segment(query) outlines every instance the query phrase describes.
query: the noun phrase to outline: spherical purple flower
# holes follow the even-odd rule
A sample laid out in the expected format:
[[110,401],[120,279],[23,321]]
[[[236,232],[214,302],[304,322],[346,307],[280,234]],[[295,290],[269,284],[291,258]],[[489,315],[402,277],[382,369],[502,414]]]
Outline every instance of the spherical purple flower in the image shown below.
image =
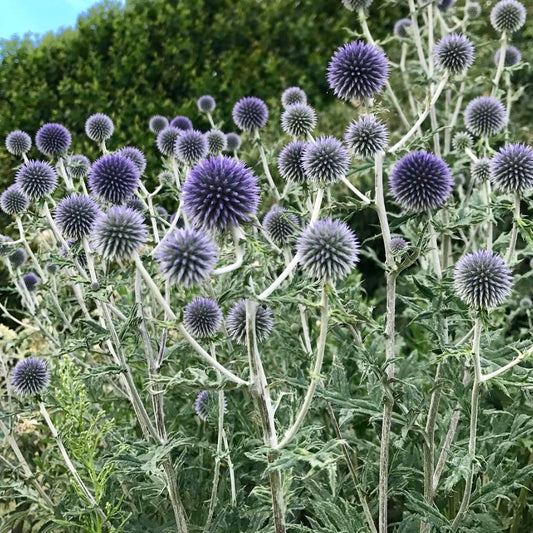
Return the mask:
[[49,123],[42,126],[36,133],[35,141],[37,149],[46,156],[60,156],[67,152],[71,144],[71,137],[70,133],[66,127],[60,124],[54,123]]
[[157,137],[156,144],[159,151],[164,155],[168,157],[175,155],[175,150],[176,142],[182,131],[172,126],[168,126],[160,131]]
[[44,359],[33,357],[28,357],[18,362],[12,370],[10,378],[11,384],[16,394],[21,396],[38,394],[44,391],[50,382],[50,374]]
[[454,271],[454,279],[455,291],[464,302],[476,309],[492,308],[502,304],[510,294],[513,281],[511,271],[502,258],[491,251],[479,250],[463,256],[458,262]]
[[[509,67],[513,66],[521,62],[522,58],[522,55],[519,49],[514,46],[511,45],[507,46],[505,51],[504,66]],[[494,62],[496,66],[499,64],[501,53],[501,49],[498,49],[495,54],[494,58]]]
[[109,139],[114,134],[114,124],[112,120],[108,115],[101,113],[97,113],[88,117],[85,123],[85,133],[90,140],[101,143]]
[[208,149],[208,153],[212,155],[218,155],[222,152],[226,150],[227,145],[227,141],[226,137],[224,133],[217,129],[212,129],[205,133],[205,137],[207,141]]
[[7,257],[12,253],[14,249],[12,245],[9,243],[13,243],[13,239],[10,237],[4,235],[0,235],[0,256],[3,257]]
[[226,135],[226,139],[227,145],[226,149],[228,152],[232,152],[237,151],[241,146],[241,142],[242,144],[241,138],[238,134],[231,132],[227,134]]
[[303,153],[302,161],[305,174],[308,180],[315,182],[322,186],[338,181],[346,176],[350,162],[350,157],[347,150],[340,141],[330,136],[317,138],[316,142],[307,144]]
[[346,277],[354,267],[359,258],[359,241],[347,224],[335,219],[327,218],[318,220],[308,225],[300,235],[297,242],[297,252],[300,257],[300,264],[305,271],[312,276],[332,282]]
[[344,7],[350,10],[351,11],[357,11],[361,10],[366,9],[372,4],[373,0],[341,0]]
[[507,122],[506,110],[503,104],[498,100],[491,96],[481,96],[472,100],[467,106],[464,113],[464,118],[465,124],[468,130],[475,135],[481,137],[490,137],[502,131]]
[[443,11],[446,11],[452,7],[455,3],[456,0],[437,0],[437,8]]
[[55,208],[54,219],[58,227],[66,239],[82,239],[90,234],[95,220],[100,213],[100,209],[97,203],[93,199],[88,196],[77,194],[71,194],[60,201]]
[[291,213],[285,208],[275,206],[265,215],[262,224],[264,230],[270,239],[276,244],[282,246],[291,242],[299,229],[299,220],[297,216]]
[[194,337],[203,338],[212,337],[220,328],[223,317],[222,312],[216,302],[208,298],[198,297],[189,303],[184,310],[183,320],[186,328]]
[[[209,419],[217,420],[219,413],[219,394],[215,391],[202,390],[198,395],[194,403],[194,408],[197,415],[201,420],[205,422]],[[225,413],[227,409],[227,402],[224,396],[224,403],[223,407]]]
[[356,157],[365,158],[373,157],[379,152],[384,150],[387,145],[389,136],[388,131],[384,123],[372,115],[365,115],[354,121],[348,127],[344,136],[345,142],[349,149]]
[[89,174],[91,166],[89,159],[85,156],[80,154],[76,154],[69,157],[66,162],[66,168],[70,176],[75,179],[82,179],[86,178]]
[[520,308],[524,309],[528,309],[532,307],[533,305],[533,301],[528,297],[522,297],[519,303]]
[[411,19],[407,18],[401,18],[394,24],[393,33],[397,38],[404,39],[408,38],[410,35],[410,27],[412,23]]
[[133,196],[124,204],[128,207],[140,213],[143,213],[145,209],[145,205],[142,200],[138,197],[137,196]]
[[395,236],[397,237],[392,237],[389,244],[391,253],[395,255],[400,255],[404,253],[407,248],[407,241],[401,237]]
[[525,23],[527,13],[524,5],[520,2],[516,0],[500,0],[492,9],[490,15],[490,21],[495,30],[499,32],[513,33],[519,30]]
[[289,87],[282,92],[281,99],[282,107],[286,108],[291,105],[298,104],[307,104],[307,96],[305,92],[299,87]]
[[212,113],[216,106],[215,100],[212,96],[208,95],[203,95],[198,99],[197,104],[199,111],[203,113]]
[[161,115],[155,115],[150,118],[149,123],[149,128],[153,133],[158,134],[167,127],[169,126],[169,122],[167,118]]
[[91,192],[103,199],[115,204],[123,203],[135,193],[139,185],[140,177],[140,172],[133,162],[128,158],[119,154],[110,154],[100,157],[92,166],[89,178],[89,187]]
[[16,130],[9,133],[6,138],[5,143],[6,148],[11,155],[20,156],[30,151],[32,144],[31,137],[25,132],[20,130]]
[[490,163],[490,179],[496,188],[504,192],[513,192],[522,193],[533,188],[533,149],[529,146],[519,143],[517,144],[510,144],[503,147],[494,155]]
[[474,19],[478,18],[481,14],[482,10],[481,5],[477,2],[470,2],[468,1],[465,8],[465,11],[469,19]]
[[[242,345],[246,344],[246,300],[242,299],[234,304],[228,312],[226,323],[227,331],[231,339]],[[274,320],[272,312],[267,306],[259,305],[256,310],[255,325],[255,329],[257,341],[264,341],[269,337],[272,330]]]
[[141,175],[143,174],[146,168],[147,164],[146,158],[142,151],[135,147],[130,146],[126,146],[118,150],[116,153],[123,156],[129,159],[135,166],[138,170]]
[[269,114],[268,109],[264,101],[256,97],[244,97],[235,104],[233,108],[232,115],[234,122],[238,128],[244,131],[253,131],[263,129],[267,122]]
[[303,165],[303,155],[307,145],[307,142],[295,141],[285,146],[280,153],[278,157],[278,169],[280,174],[285,180],[300,184],[306,183],[307,179]]
[[127,259],[134,255],[146,242],[148,233],[142,215],[135,211],[125,206],[113,206],[106,212],[99,215],[94,223],[92,231],[92,241],[95,247],[96,251],[106,259],[113,260],[118,260]]
[[471,177],[474,181],[474,184],[478,184],[484,182],[490,178],[490,167],[491,161],[487,158],[481,158],[471,164]]
[[329,63],[327,77],[329,86],[337,97],[347,101],[355,99],[361,100],[367,98],[371,98],[382,91],[387,81],[389,73],[387,59],[382,50],[371,44],[367,44],[361,41],[354,41],[344,45],[337,50]]
[[296,138],[300,137],[304,137],[311,133],[315,127],[317,122],[317,118],[315,110],[310,105],[298,103],[287,106],[281,117],[281,125],[284,132],[289,135]]
[[218,258],[217,250],[214,244],[206,234],[199,230],[187,228],[185,229],[176,229],[161,242],[155,253],[155,258],[159,265],[159,269],[167,280],[174,284],[181,284],[185,286],[198,285],[208,279],[213,270]]
[[33,292],[37,287],[40,281],[40,279],[35,273],[31,272],[27,273],[22,276],[21,283],[25,286],[28,291]]
[[26,210],[29,205],[29,199],[25,193],[20,188],[16,183],[9,186],[0,196],[0,207],[7,215],[16,215]]
[[475,55],[475,50],[473,45],[469,39],[463,34],[449,34],[440,39],[435,46],[434,51],[434,58],[436,65],[452,74],[461,74],[471,67],[474,61]]
[[162,206],[158,205],[159,206],[155,206],[155,213],[156,211],[158,217],[163,220],[168,220],[169,216],[167,209]]
[[389,178],[389,183],[394,199],[405,209],[412,212],[421,212],[438,208],[446,202],[451,193],[453,184],[453,178],[449,168],[443,160],[433,154],[423,151],[418,151],[407,154],[396,163]]
[[16,268],[21,268],[19,267],[23,266],[27,259],[27,253],[25,249],[21,247],[16,249],[9,255],[9,260],[12,265]]
[[176,116],[171,120],[170,125],[171,126],[184,131],[193,129],[193,125],[191,120],[188,117],[184,116]]
[[250,170],[242,162],[226,156],[220,156],[209,158],[200,162],[188,173],[182,188],[183,194],[182,198],[184,211],[194,224],[210,230],[224,231],[245,221],[249,220],[249,215],[255,214],[259,203],[259,189],[256,178]]
[[174,151],[177,157],[189,165],[194,165],[203,159],[208,153],[208,145],[206,137],[203,133],[197,130],[186,130],[181,133],[176,140]]
[[51,262],[47,262],[45,265],[45,269],[49,274],[54,275],[57,273],[59,269],[59,265],[58,265],[55,263]]
[[175,182],[175,177],[173,172],[172,171],[164,170],[158,174],[158,180],[161,186],[169,186],[174,184]]
[[22,165],[17,172],[15,177],[15,181],[23,192],[32,200],[37,200],[44,196],[49,195],[54,191],[57,186],[57,175],[54,169],[47,162],[31,160]]
[[457,132],[454,136],[452,140],[452,145],[455,150],[459,152],[464,152],[466,148],[471,148],[473,145],[473,139],[469,133],[465,131]]

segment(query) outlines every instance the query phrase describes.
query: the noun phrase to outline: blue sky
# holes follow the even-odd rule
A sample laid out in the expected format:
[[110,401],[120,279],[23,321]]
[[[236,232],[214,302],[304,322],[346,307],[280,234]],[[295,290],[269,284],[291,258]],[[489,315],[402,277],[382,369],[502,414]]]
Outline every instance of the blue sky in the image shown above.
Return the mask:
[[97,0],[0,0],[0,38],[6,39],[16,34],[22,35],[27,32],[31,32],[41,34],[61,28],[75,25],[78,15],[97,2]]

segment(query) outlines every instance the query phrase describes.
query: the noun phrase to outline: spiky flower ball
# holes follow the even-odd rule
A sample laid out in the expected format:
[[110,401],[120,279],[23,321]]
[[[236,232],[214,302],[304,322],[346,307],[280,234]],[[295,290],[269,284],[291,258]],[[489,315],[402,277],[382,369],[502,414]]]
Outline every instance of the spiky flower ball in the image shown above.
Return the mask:
[[181,134],[181,130],[171,126],[168,126],[160,131],[157,136],[156,143],[158,149],[164,156],[170,157],[175,154],[175,148],[177,140]]
[[227,142],[226,135],[218,129],[212,129],[205,133],[205,137],[207,141],[208,149],[208,153],[212,155],[218,155],[222,152],[226,150],[227,146]]
[[299,220],[297,216],[289,212],[285,208],[274,206],[265,216],[262,223],[263,228],[270,239],[276,244],[282,246],[292,242],[299,228]]
[[3,235],[0,235],[0,256],[3,257],[8,257],[14,250],[13,246],[8,243],[13,243],[13,239],[11,237]]
[[463,34],[449,34],[439,40],[435,46],[434,51],[434,58],[436,65],[454,75],[463,73],[472,66],[475,56],[475,50],[473,45],[469,39]]
[[203,113],[212,113],[216,106],[215,100],[212,96],[208,95],[203,95],[198,99],[197,104],[199,111]]
[[175,147],[175,152],[176,156],[188,165],[194,165],[203,159],[208,153],[208,145],[207,140],[204,134],[197,130],[187,130],[182,132],[176,140]]
[[134,254],[146,243],[148,233],[142,215],[136,211],[125,206],[113,206],[106,212],[99,215],[95,220],[92,231],[92,241],[97,252],[106,259],[111,260],[121,260],[130,258]]
[[52,193],[57,186],[58,179],[56,172],[51,165],[43,161],[30,160],[22,165],[17,172],[15,177],[15,181],[19,186],[23,193],[32,200],[36,200]]
[[65,166],[70,176],[75,179],[82,179],[86,178],[89,174],[91,166],[89,159],[85,156],[80,154],[76,154],[69,157],[66,162]]
[[55,263],[51,262],[47,262],[45,265],[45,269],[49,274],[54,275],[58,272],[59,268],[59,266]]
[[519,304],[520,308],[524,309],[528,309],[532,307],[533,305],[533,301],[528,297],[524,297],[520,300]]
[[313,277],[333,282],[346,277],[354,267],[359,258],[359,241],[347,224],[335,219],[327,218],[318,220],[308,225],[300,235],[297,242],[297,252],[300,257],[300,264],[305,271]]
[[21,279],[21,283],[25,286],[28,291],[33,292],[37,287],[40,281],[40,278],[35,274],[31,272],[24,274]]
[[366,9],[372,4],[373,0],[341,0],[344,7],[350,10],[351,11],[357,11],[361,10]]
[[315,182],[322,186],[338,181],[345,177],[349,167],[350,159],[349,153],[340,141],[330,136],[318,138],[315,143],[307,143],[303,154],[302,161],[305,174],[308,180]]
[[226,141],[227,145],[226,150],[230,152],[233,152],[239,150],[241,146],[242,141],[240,136],[235,133],[231,132],[227,134],[226,135]]
[[30,151],[32,144],[31,138],[26,132],[19,130],[15,130],[8,134],[5,140],[5,146],[9,153],[16,156],[20,156]]
[[164,116],[160,115],[156,115],[151,117],[149,121],[149,128],[153,133],[158,134],[164,129],[169,126],[169,120]]
[[[509,67],[513,66],[521,62],[522,58],[522,55],[519,49],[514,46],[511,45],[507,46],[505,51],[504,66]],[[501,53],[501,49],[498,49],[494,56],[494,63],[497,67],[499,64]]]
[[472,100],[467,106],[464,113],[464,118],[465,124],[468,130],[475,135],[481,137],[490,137],[502,131],[507,122],[506,110],[503,104],[497,99],[491,96],[481,96]]
[[[229,311],[227,316],[226,323],[227,331],[231,339],[242,345],[246,344],[246,300],[242,299],[234,304]],[[272,330],[274,320],[272,312],[267,306],[259,305],[256,310],[255,325],[255,330],[257,341],[264,341],[269,337]]]
[[457,132],[454,136],[452,140],[452,145],[455,150],[459,152],[463,152],[466,148],[472,148],[473,144],[473,139],[468,132],[463,131],[461,132]]
[[217,303],[211,299],[202,297],[197,297],[185,307],[183,317],[185,327],[194,337],[205,338],[213,336],[220,328],[223,317],[222,312]]
[[497,153],[492,157],[490,164],[490,179],[496,188],[504,192],[513,192],[522,193],[533,188],[533,149],[529,146],[518,143],[516,144],[509,144],[499,149]]
[[38,394],[44,391],[50,382],[50,373],[46,363],[43,359],[34,357],[28,357],[18,362],[11,372],[10,381],[14,391],[18,395],[22,396]]
[[226,156],[219,156],[206,159],[197,164],[187,175],[182,189],[183,193],[182,197],[184,212],[195,225],[211,230],[224,231],[233,226],[237,226],[241,223],[249,220],[249,216],[255,214],[259,203],[259,189],[256,178],[248,167],[242,162]]
[[71,134],[65,126],[57,123],[49,123],[42,126],[37,132],[35,138],[35,143],[38,150],[45,155],[49,157],[60,156],[67,152],[71,144]]
[[317,118],[315,110],[307,104],[302,104],[300,103],[287,106],[281,117],[281,125],[284,132],[291,136],[296,138],[301,137],[305,137],[313,131],[317,122]]
[[[213,420],[217,420],[219,415],[219,394],[215,391],[202,390],[198,395],[194,403],[194,408],[197,415],[201,420],[205,422],[211,419]],[[224,403],[223,407],[225,413],[227,409],[227,402],[224,396]]]
[[140,213],[143,213],[145,209],[145,206],[142,200],[137,196],[132,196],[126,203],[125,205],[130,208]]
[[185,229],[176,229],[161,242],[155,253],[156,261],[160,264],[159,269],[163,276],[172,283],[187,286],[199,285],[210,277],[218,258],[216,246],[203,231],[187,228]]
[[21,189],[16,183],[9,186],[0,196],[0,207],[7,215],[16,215],[26,210],[29,205],[29,199],[25,193]]
[[458,262],[454,270],[454,281],[455,291],[464,302],[476,309],[492,308],[501,305],[510,294],[513,281],[511,271],[502,258],[491,251],[483,250],[477,250],[462,257]]
[[289,87],[282,92],[281,98],[281,102],[284,109],[291,105],[298,104],[307,104],[307,96],[305,92],[299,87]]
[[405,210],[413,212],[421,212],[438,208],[446,202],[452,191],[453,179],[450,169],[445,162],[434,154],[423,151],[418,151],[407,154],[396,163],[389,178],[389,185],[394,198]]
[[389,244],[391,253],[395,255],[401,255],[407,248],[407,241],[401,237],[392,237]]
[[525,23],[527,11],[524,5],[520,2],[516,0],[500,0],[492,9],[490,15],[490,20],[494,29],[499,32],[513,33],[519,30]]
[[307,183],[307,179],[303,165],[303,154],[306,148],[307,144],[306,142],[294,141],[285,146],[280,153],[278,157],[278,169],[280,174],[285,180],[299,184]]
[[482,10],[481,5],[477,2],[467,2],[465,9],[466,14],[469,19],[474,19],[478,18],[481,14]]
[[329,86],[338,98],[347,101],[355,99],[360,100],[373,97],[382,91],[387,81],[389,73],[387,58],[381,49],[371,44],[367,44],[362,41],[354,41],[341,46],[334,54],[328,66],[327,78]]
[[139,185],[140,177],[139,169],[135,165],[130,159],[120,154],[109,154],[103,156],[96,160],[92,166],[89,178],[89,187],[91,192],[103,199],[115,204],[119,204],[123,203],[135,193]]
[[267,124],[269,114],[268,109],[264,101],[256,97],[243,97],[234,105],[232,113],[233,120],[239,129],[246,131],[261,130]]
[[437,0],[437,6],[440,10],[445,11],[449,9],[454,5],[456,0]]
[[365,115],[354,121],[348,127],[344,136],[345,142],[349,149],[356,157],[365,158],[373,157],[379,152],[384,150],[387,145],[389,136],[388,131],[384,123],[372,115]]
[[395,22],[393,29],[393,33],[397,38],[404,39],[409,38],[410,34],[410,28],[412,24],[411,19],[407,18],[402,18]]
[[164,170],[165,171],[161,171],[158,175],[158,180],[161,186],[166,186],[173,185],[175,182],[175,177],[172,171]]
[[16,249],[9,255],[9,260],[12,265],[16,268],[21,268],[19,267],[23,266],[27,259],[27,253],[25,249],[21,247]]
[[190,130],[194,129],[193,128],[193,124],[191,120],[187,117],[185,116],[176,116],[171,120],[170,125],[171,126],[183,131]]
[[89,196],[78,194],[72,194],[60,200],[55,209],[54,220],[65,238],[78,240],[89,235],[92,229],[94,222],[100,211],[98,204]]
[[101,143],[111,138],[114,132],[114,124],[112,120],[108,115],[101,113],[97,113],[88,117],[85,123],[85,132],[88,138],[94,142]]
[[143,174],[146,168],[147,163],[146,158],[142,151],[135,147],[130,146],[126,146],[117,151],[116,153],[125,157],[129,159],[135,166],[138,170],[141,175]]
[[491,163],[488,158],[481,158],[471,164],[471,177],[476,185],[477,184],[484,182],[490,178],[490,169]]

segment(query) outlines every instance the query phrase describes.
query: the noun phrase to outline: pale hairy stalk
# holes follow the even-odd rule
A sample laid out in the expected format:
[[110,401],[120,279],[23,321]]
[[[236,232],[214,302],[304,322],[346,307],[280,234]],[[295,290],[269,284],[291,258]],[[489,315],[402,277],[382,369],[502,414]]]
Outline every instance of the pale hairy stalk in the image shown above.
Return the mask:
[[236,485],[235,478],[235,472],[232,460],[231,460],[229,444],[225,430],[223,429],[222,435],[225,449],[226,453],[226,461],[227,461],[230,478],[231,502],[231,507],[236,507],[237,503]]
[[266,177],[269,185],[274,195],[277,202],[279,202],[281,197],[272,177],[269,167],[268,162],[264,148],[261,139],[260,135],[259,130],[255,129],[254,132],[254,139],[258,147],[263,168]]
[[30,324],[25,323],[13,316],[7,309],[4,305],[0,303],[0,309],[7,318],[25,328],[35,332],[40,331],[40,329],[35,327]]
[[487,374],[482,375],[481,380],[482,383],[486,382],[504,373],[518,364],[533,354],[533,348],[531,348],[526,351],[521,353],[514,359],[510,362],[496,370]]
[[447,460],[448,456],[457,428],[460,416],[460,410],[456,407],[452,414],[450,424],[435,468],[432,479],[432,493],[435,495],[439,482]]
[[457,96],[454,111],[452,115],[451,119],[445,130],[445,141],[444,154],[446,155],[450,152],[451,142],[451,134],[457,123],[460,113],[464,96],[466,85],[464,81],[462,81],[459,89],[459,93]]
[[237,226],[233,226],[231,230],[235,251],[235,259],[234,263],[218,268],[214,270],[213,275],[219,275],[227,273],[234,271],[238,269],[242,266],[244,258],[245,252],[243,247],[240,242],[245,236],[241,229]]
[[418,23],[417,14],[417,9],[415,4],[415,0],[408,0],[409,7],[410,13],[411,24],[411,28],[420,64],[422,68],[427,75],[428,72],[428,67],[423,47]]
[[66,170],[64,165],[64,161],[62,157],[61,156],[58,160],[57,165],[59,171],[59,175],[63,178],[68,192],[72,192],[75,189],[73,183],[70,178]]
[[47,276],[41,267],[29,244],[26,239],[25,234],[24,228],[21,220],[18,214],[15,218],[16,223],[19,233],[20,239],[31,261],[33,266],[43,281],[47,281]]
[[483,189],[484,193],[484,197],[487,208],[488,219],[486,223],[486,248],[488,251],[492,251],[493,241],[493,224],[490,219],[492,216],[492,210],[490,197],[491,193],[491,187],[490,180],[485,180]]
[[209,123],[211,127],[211,128],[215,129],[215,127],[216,127],[211,114],[209,111],[206,115],[208,119]]
[[518,225],[520,217],[520,193],[515,191],[513,195],[513,224],[510,236],[510,241],[508,250],[505,259],[506,263],[509,265],[513,262],[517,240],[518,234]]
[[341,180],[348,188],[351,191],[366,205],[369,205],[372,201],[360,191],[350,182],[348,178],[342,176]]
[[505,67],[505,60],[507,44],[507,35],[505,31],[501,34],[500,43],[500,55],[495,75],[492,81],[493,87],[492,86],[491,96],[496,97],[499,88],[499,84]]
[[[408,95],[408,99],[413,117],[418,117],[418,111],[414,97],[411,90],[408,73],[406,69],[406,62],[408,49],[408,45],[405,41],[402,45],[402,48],[400,65],[400,69],[402,76],[403,82]],[[409,127],[409,125],[406,126]]]
[[139,183],[139,188],[143,194],[148,208],[149,213],[152,226],[152,231],[154,239],[154,243],[157,244],[160,242],[158,229],[157,226],[157,215],[153,203],[152,197],[142,182],[141,180]]
[[87,237],[82,237],[82,243],[83,247],[86,257],[86,261],[89,272],[91,282],[95,287],[99,287],[98,279],[97,278],[94,264],[93,253],[89,245]]

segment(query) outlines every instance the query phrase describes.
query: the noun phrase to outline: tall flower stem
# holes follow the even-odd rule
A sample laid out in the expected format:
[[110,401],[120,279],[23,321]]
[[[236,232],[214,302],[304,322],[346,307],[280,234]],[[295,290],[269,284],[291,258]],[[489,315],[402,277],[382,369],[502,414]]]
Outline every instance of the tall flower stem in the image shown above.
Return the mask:
[[231,227],[231,232],[235,249],[235,259],[234,263],[215,269],[213,273],[214,275],[218,275],[228,273],[234,271],[238,269],[242,266],[244,258],[245,252],[243,247],[240,242],[244,235],[241,229],[236,226]]
[[265,175],[277,202],[279,202],[281,197],[272,177],[268,163],[265,151],[260,137],[259,130],[255,129],[254,132],[254,139],[258,147],[259,152]]
[[415,0],[409,0],[409,6],[412,32],[420,64],[422,68],[427,75],[428,71],[428,67],[423,47],[421,38],[419,24],[418,26],[417,9],[415,4]]
[[21,243],[22,242],[25,249],[32,262],[33,266],[37,271],[42,280],[46,282],[47,276],[41,267],[28,242],[25,236],[25,232],[20,217],[16,215],[15,219],[19,233]]
[[507,46],[507,36],[506,32],[503,32],[500,39],[500,54],[495,75],[492,81],[493,87],[492,86],[491,96],[495,97],[498,93],[499,85],[505,66],[505,61]]
[[348,178],[344,177],[340,179],[348,188],[351,191],[366,205],[369,205],[372,201],[360,191],[350,182]]
[[505,259],[507,264],[511,264],[513,260],[514,255],[517,241],[518,233],[518,221],[520,217],[520,195],[518,192],[514,192],[513,199],[513,224],[510,237],[510,241],[508,250]]

